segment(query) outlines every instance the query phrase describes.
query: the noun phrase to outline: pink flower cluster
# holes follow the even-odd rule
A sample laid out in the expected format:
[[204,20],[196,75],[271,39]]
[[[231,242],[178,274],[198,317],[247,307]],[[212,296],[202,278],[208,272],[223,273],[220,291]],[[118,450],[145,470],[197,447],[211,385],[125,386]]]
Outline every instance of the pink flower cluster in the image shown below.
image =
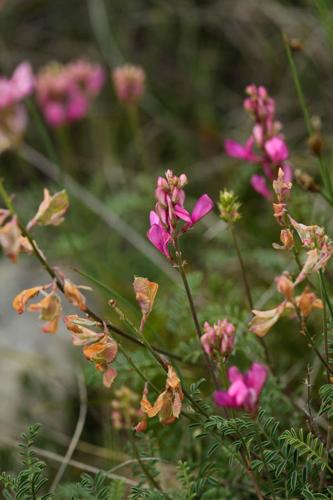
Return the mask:
[[37,99],[41,108],[46,121],[53,127],[59,127],[69,123],[77,121],[83,118],[87,115],[92,100],[100,91],[103,85],[105,78],[104,71],[100,65],[91,63],[84,60],[79,60],[63,65],[56,63],[50,63],[39,72],[36,82]]
[[220,406],[228,408],[243,409],[251,414],[255,414],[257,410],[260,395],[266,381],[268,375],[268,371],[266,367],[259,363],[253,363],[249,371],[243,375],[236,366],[229,367],[228,377],[231,384],[227,391],[216,391],[214,394],[215,403]]
[[232,351],[234,346],[235,334],[235,328],[233,324],[227,321],[227,318],[222,320],[218,320],[214,325],[211,325],[207,322],[204,323],[204,333],[201,337],[201,342],[204,350],[209,356],[213,358],[220,355],[225,359],[230,355]]
[[115,68],[112,73],[113,82],[115,87],[116,94],[119,101],[128,104],[135,104],[139,101],[142,96],[144,91],[145,77],[145,72],[140,66],[136,66],[127,64],[122,66]]
[[27,62],[22,62],[15,70],[11,78],[0,77],[0,153],[18,142],[25,130],[27,123],[27,116],[26,109],[22,103],[23,99],[32,93],[34,86],[34,78],[30,64]]
[[[241,159],[248,162],[261,165],[264,175],[254,174],[251,179],[251,184],[254,189],[265,198],[271,199],[271,192],[267,185],[267,178],[270,182],[276,178],[279,168],[283,169],[286,181],[292,180],[292,170],[288,160],[289,154],[287,146],[281,133],[281,124],[275,120],[275,101],[269,96],[265,87],[252,84],[247,87],[246,91],[248,95],[244,102],[244,107],[246,111],[250,113],[254,121],[254,125],[251,133],[245,145],[240,144],[233,140],[229,139],[225,140],[225,150],[228,156],[235,158]],[[257,152],[253,149],[257,147]]]
[[[148,238],[155,247],[168,258],[170,258],[169,248],[169,244],[174,244],[176,238],[189,229],[206,215],[213,209],[214,204],[210,197],[206,194],[202,195],[196,203],[191,213],[184,208],[185,198],[185,193],[183,189],[187,182],[187,178],[185,174],[178,176],[174,175],[172,171],[168,170],[163,177],[158,178],[155,194],[157,202],[155,206],[155,210],[150,212],[150,228],[147,234]],[[179,223],[183,223],[180,227]]]

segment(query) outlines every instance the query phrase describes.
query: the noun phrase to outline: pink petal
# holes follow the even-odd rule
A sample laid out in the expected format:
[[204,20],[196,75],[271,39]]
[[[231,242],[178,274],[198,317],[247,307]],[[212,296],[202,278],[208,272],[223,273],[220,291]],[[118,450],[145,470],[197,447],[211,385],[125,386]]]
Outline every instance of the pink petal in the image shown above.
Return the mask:
[[244,376],[245,382],[247,386],[254,389],[258,395],[260,394],[268,376],[268,372],[267,368],[263,365],[259,363],[253,363],[248,373]]
[[213,394],[214,400],[216,405],[224,407],[236,407],[236,404],[234,399],[229,395],[227,391],[215,391],[214,396]]
[[76,92],[71,98],[68,105],[67,112],[67,117],[69,121],[76,121],[81,119],[87,114],[88,110],[88,101],[86,97],[82,94]]
[[17,100],[22,99],[31,93],[33,89],[34,85],[34,78],[31,67],[30,63],[26,62],[22,62],[15,70],[12,77],[11,81],[15,94]]
[[253,162],[257,161],[257,156],[252,152],[253,143],[253,139],[252,137],[246,142],[245,146],[233,140],[229,139],[225,140],[224,143],[225,150],[227,155],[234,158],[242,159],[246,161]]
[[114,368],[110,367],[104,372],[103,377],[103,382],[104,386],[109,388],[112,384],[117,375],[117,371]]
[[197,201],[191,214],[191,219],[192,225],[196,223],[200,220],[212,210],[214,206],[214,204],[211,198],[206,194],[204,194]]
[[192,224],[192,220],[191,216],[187,210],[180,205],[178,203],[174,208],[174,213],[177,217],[191,225]]
[[239,379],[234,382],[230,387],[228,391],[228,393],[236,402],[237,406],[242,406],[244,402],[247,399],[248,395],[248,389],[244,382],[243,381]]
[[44,115],[46,120],[51,126],[56,127],[63,125],[65,122],[66,118],[64,106],[58,103],[54,102],[50,102],[45,105],[44,105],[43,109]]
[[150,213],[150,224],[151,226],[155,224],[158,225],[160,225],[160,220],[158,216],[155,211],[151,210]]
[[284,141],[281,137],[273,137],[272,139],[268,140],[265,144],[265,150],[270,159],[275,163],[281,163],[281,162],[286,160],[287,159],[289,154],[287,146]]
[[228,373],[228,378],[231,383],[232,383],[238,380],[242,380],[243,378],[243,376],[239,370],[236,366],[233,366],[229,368]]
[[152,225],[147,234],[148,238],[155,247],[168,258],[170,258],[169,252],[168,249],[168,244],[171,238],[171,237],[167,231],[162,227],[156,224],[155,224],[153,225]]
[[284,164],[283,162],[282,168],[284,172],[284,181],[287,183],[292,181],[293,177],[293,173],[291,165],[287,162],[285,162]]
[[256,191],[262,196],[270,200],[272,196],[270,191],[266,183],[266,179],[262,176],[256,174],[251,177],[251,185],[255,191]]

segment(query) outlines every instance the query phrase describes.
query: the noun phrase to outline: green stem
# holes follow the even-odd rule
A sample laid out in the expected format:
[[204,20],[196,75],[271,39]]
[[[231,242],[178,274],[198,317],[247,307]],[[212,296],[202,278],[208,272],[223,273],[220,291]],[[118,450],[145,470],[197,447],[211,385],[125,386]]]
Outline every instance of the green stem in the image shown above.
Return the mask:
[[189,284],[186,275],[184,267],[184,263],[182,257],[179,244],[177,237],[175,240],[176,260],[177,258],[178,269],[182,279],[188,300],[198,340],[201,349],[203,354],[208,371],[216,388],[219,389],[219,383],[215,373],[214,367],[209,357],[203,347],[201,341],[201,330],[195,307],[194,302]]
[[130,431],[129,436],[130,434],[130,439],[132,446],[133,451],[136,458],[144,474],[147,478],[152,487],[156,489],[165,494],[159,484],[152,475],[149,470],[141,459],[140,454],[135,442],[135,438],[134,434]]
[[145,145],[142,129],[140,125],[139,112],[137,105],[130,105],[132,104],[126,106],[126,108],[134,140],[137,153],[141,163],[142,169],[146,171],[148,170],[148,163]]
[[59,163],[57,154],[54,146],[47,129],[33,100],[30,97],[26,102],[33,121],[35,124],[42,141],[44,143],[46,151],[50,159],[55,163]]
[[233,223],[229,225],[234,247],[235,248],[238,259],[240,266],[242,277],[246,295],[250,310],[254,309],[253,302],[253,301],[249,284],[247,277],[247,275],[245,265],[241,254],[236,235],[236,234]]
[[331,318],[333,321],[333,309],[329,296],[326,286],[326,284],[324,274],[322,270],[319,270],[319,273],[321,285],[323,292],[324,298],[330,312]]
[[[288,61],[290,68],[299,103],[302,110],[305,123],[308,135],[311,136],[313,132],[313,128],[305,97],[300,80],[297,69],[289,44],[287,36],[283,35],[284,44]],[[333,192],[331,180],[327,167],[327,165],[320,153],[316,156],[319,162],[320,172],[324,188],[327,192],[323,194],[326,200],[331,204],[333,204]]]

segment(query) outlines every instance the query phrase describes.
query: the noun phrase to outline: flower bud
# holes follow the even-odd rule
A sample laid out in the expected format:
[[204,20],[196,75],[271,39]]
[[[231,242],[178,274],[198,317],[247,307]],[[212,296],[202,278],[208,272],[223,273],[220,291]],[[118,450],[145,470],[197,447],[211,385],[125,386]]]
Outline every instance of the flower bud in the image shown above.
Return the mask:
[[230,224],[234,223],[242,217],[238,211],[241,205],[238,201],[237,196],[231,191],[224,190],[223,193],[221,190],[218,206],[220,211],[220,215],[221,219]]
[[280,276],[278,276],[275,280],[276,287],[279,293],[283,294],[284,296],[287,300],[291,300],[293,295],[294,286],[290,278],[290,277],[289,273],[285,272]]
[[124,65],[113,70],[112,76],[114,85],[118,100],[126,104],[136,104],[141,98],[144,92],[145,74],[144,70],[140,66],[128,65]]

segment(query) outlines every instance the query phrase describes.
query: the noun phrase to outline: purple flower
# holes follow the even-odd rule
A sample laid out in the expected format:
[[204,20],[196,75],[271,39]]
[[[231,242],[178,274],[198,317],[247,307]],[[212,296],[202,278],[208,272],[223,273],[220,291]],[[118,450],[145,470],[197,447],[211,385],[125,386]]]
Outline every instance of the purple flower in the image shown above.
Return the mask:
[[255,414],[257,409],[260,395],[268,376],[268,371],[266,367],[259,363],[253,363],[249,371],[244,374],[241,373],[236,366],[231,366],[228,372],[228,377],[231,384],[227,391],[216,391],[214,394],[214,400],[217,405],[229,408],[242,409],[252,414]]

